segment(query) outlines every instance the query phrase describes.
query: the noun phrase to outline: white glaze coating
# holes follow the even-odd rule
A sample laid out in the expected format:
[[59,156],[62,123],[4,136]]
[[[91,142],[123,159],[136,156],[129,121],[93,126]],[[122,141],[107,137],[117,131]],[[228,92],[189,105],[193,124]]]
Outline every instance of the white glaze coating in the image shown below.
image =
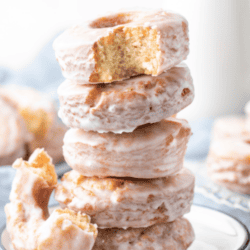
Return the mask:
[[56,200],[62,205],[74,210],[83,212],[91,216],[93,222],[97,224],[99,228],[105,228],[116,227],[125,229],[129,227],[146,227],[162,221],[168,222],[172,221],[186,213],[189,212],[193,197],[194,187],[194,176],[189,170],[183,169],[177,174],[168,178],[152,179],[148,180],[138,179],[126,179],[104,178],[102,179],[90,177],[84,177],[74,170],[65,175],[62,180],[62,183],[57,186],[55,196]]
[[208,174],[213,181],[234,191],[235,192],[250,194],[250,165],[249,160],[243,161],[241,161],[237,159],[231,159],[225,158],[225,159],[217,157],[214,156],[210,154],[208,157],[207,162]]
[[191,135],[191,129],[187,121],[174,118],[169,118],[158,123],[150,124],[139,127],[131,133],[116,134],[112,133],[108,133],[100,134],[92,131],[86,132],[79,129],[71,129],[65,133],[63,150],[65,159],[69,166],[83,175],[88,176],[97,176],[102,177],[109,176],[143,178],[151,178],[164,177],[178,172],[182,167],[188,141]]
[[155,10],[153,11],[137,11],[123,12],[107,15],[103,18],[113,19],[122,14],[125,13],[125,18],[128,23],[117,25],[113,27],[91,28],[97,19],[84,24],[75,26],[67,30],[56,39],[53,45],[56,55],[56,57],[62,69],[64,76],[68,79],[77,80],[83,84],[87,84],[91,83],[89,79],[91,75],[95,70],[95,64],[93,46],[100,38],[105,37],[112,33],[117,29],[123,27],[124,30],[129,27],[148,27],[157,30],[158,36],[157,40],[160,50],[155,59],[159,62],[158,70],[156,75],[160,74],[164,71],[176,65],[182,61],[185,60],[189,52],[189,41],[187,31],[187,21],[181,16],[177,14],[160,10]]
[[97,239],[95,244],[92,250],[108,250],[112,249],[119,250],[171,250],[186,250],[191,244],[194,240],[194,233],[193,229],[191,225],[187,220],[182,218],[178,218],[178,219],[171,223],[164,223],[156,224],[150,227],[146,228],[132,228],[125,230],[117,228],[113,229],[99,229]]
[[[49,189],[47,182],[40,177],[29,169],[23,168],[19,169],[17,169],[15,177],[12,184],[12,187],[10,195],[10,201],[20,201],[25,202],[31,204],[36,204],[37,202],[37,197],[33,195],[34,190],[38,184],[39,181],[39,185]],[[19,159],[13,164],[20,164],[21,159]],[[25,185],[20,185],[21,183],[25,183]]]
[[136,77],[120,82],[116,82],[111,84],[93,85],[79,85],[71,81],[67,80],[59,87],[58,91],[61,107],[60,105],[59,116],[68,127],[74,127],[84,129],[85,131],[112,132],[116,133],[131,132],[138,126],[148,123],[154,123],[171,116],[177,113],[190,104],[194,98],[194,89],[189,69],[184,63],[176,66],[156,77],[150,76],[142,76]]
[[[7,229],[10,234],[13,247],[14,250],[37,250],[37,245],[35,240],[36,236],[36,232],[39,225],[44,222],[42,210],[35,207],[31,208],[30,206],[27,206],[21,202],[17,200],[18,201],[13,201],[5,206],[5,211],[7,218]],[[28,216],[31,215],[33,216]]]
[[232,183],[237,182],[238,184],[245,185],[247,184],[250,188],[250,177],[248,174],[246,175],[243,173],[249,172],[249,165],[246,166],[246,165],[240,162],[234,162],[226,160],[221,159],[221,160],[214,161],[210,160],[208,161],[209,165],[209,173],[212,177],[212,178],[217,181],[234,182]]
[[[65,217],[65,214],[59,214],[58,210],[54,210],[50,216],[42,225],[37,232],[39,250],[56,250],[54,249],[67,250],[71,249],[78,250],[91,250],[95,242],[96,235],[92,232],[90,232],[88,227],[84,230],[80,228],[76,225],[70,220]],[[98,227],[94,224],[95,228]]]

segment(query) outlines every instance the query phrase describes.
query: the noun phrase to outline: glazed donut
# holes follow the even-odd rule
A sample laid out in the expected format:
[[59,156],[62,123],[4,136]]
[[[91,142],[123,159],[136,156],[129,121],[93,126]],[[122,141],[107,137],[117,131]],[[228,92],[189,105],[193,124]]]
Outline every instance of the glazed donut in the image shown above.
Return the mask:
[[232,116],[227,116],[216,119],[213,126],[212,137],[213,140],[227,138],[231,137],[239,138],[243,138],[243,140],[249,138],[250,141],[250,132],[247,128],[246,119],[242,117]]
[[171,222],[180,217],[189,211],[193,199],[194,191],[194,176],[188,169],[183,169],[177,174],[168,178],[150,179],[114,178],[108,178],[86,177],[73,170],[65,174],[61,183],[57,186],[55,194],[55,199],[59,202],[62,207],[66,207],[75,211],[85,213],[91,216],[93,222],[97,224],[99,228],[109,228],[116,227],[125,229],[129,227],[147,227],[162,222]]
[[207,160],[207,164],[208,174],[213,181],[218,184],[224,186],[233,191],[250,194],[250,163],[249,159],[250,155],[250,133],[247,128],[246,119],[242,117],[228,116],[217,119],[214,124],[212,136],[212,142],[210,146],[210,151]]
[[179,218],[174,221],[175,222],[167,223],[156,224],[147,228],[130,228],[126,230],[116,228],[108,229],[98,229],[98,236],[95,244],[92,250],[108,250],[112,249],[123,250],[130,250],[134,249],[139,250],[144,250],[148,249],[153,250],[186,250],[191,245],[194,240],[194,232],[192,227],[188,220],[181,218]]
[[177,14],[160,10],[154,10],[152,11],[125,11],[107,15],[83,24],[75,26],[67,30],[56,39],[53,45],[57,59],[62,69],[63,74],[67,79],[76,80],[81,84],[113,82],[129,78],[136,75],[145,74],[156,76],[185,60],[189,52],[188,23],[183,17]]
[[80,250],[85,249],[89,250],[93,247],[97,233],[96,225],[90,224],[89,216],[67,210],[56,209],[49,217],[48,207],[48,203],[51,193],[54,189],[57,183],[57,178],[51,158],[41,149],[37,149],[31,156],[28,162],[19,159],[14,162],[13,167],[17,169],[15,178],[14,179],[10,196],[10,203],[5,206],[5,211],[7,218],[7,229],[10,235],[14,250],[52,250],[57,249],[64,250],[75,249]]
[[36,148],[44,148],[50,154],[54,161],[56,163],[63,160],[62,150],[63,138],[66,131],[66,127],[62,124],[58,122],[57,117],[57,111],[53,100],[49,96],[45,94],[28,87],[13,85],[7,85],[0,88],[0,95],[5,97],[11,102],[12,102],[16,109],[22,117],[26,125],[27,129],[33,136],[33,140],[31,140],[27,147],[29,156]]
[[78,129],[71,129],[65,133],[63,150],[65,159],[69,166],[84,176],[94,176],[105,177],[109,176],[143,178],[156,178],[171,175],[179,171],[183,166],[183,162],[189,138],[192,133],[187,121],[174,118],[170,118],[157,123],[144,125],[139,127],[131,133],[116,134],[110,133],[100,134],[92,131],[88,132]]
[[11,164],[19,157],[24,157],[26,154],[26,144],[32,140],[32,136],[28,132],[22,119],[10,102],[5,98],[0,96],[0,122],[1,126],[0,127],[0,165],[7,165]]
[[167,71],[156,77],[150,76],[140,76],[127,80],[115,83],[107,84],[85,85],[78,85],[77,83],[67,80],[59,87],[58,91],[61,107],[60,105],[59,116],[68,127],[82,128],[86,131],[98,131],[99,133],[108,132],[120,133],[125,132],[131,132],[137,127],[144,124],[158,122],[175,114],[190,104],[194,98],[194,89],[189,69],[184,63]]
[[214,139],[210,146],[210,151],[207,160],[207,166],[208,174],[212,180],[216,183],[234,191],[241,193],[250,194],[250,142],[248,136],[245,141],[243,138],[231,137],[221,139]]
[[19,112],[23,118],[29,131],[36,136],[43,136],[46,134],[56,117],[56,110],[53,102],[47,95],[35,90],[31,88],[26,87],[17,85],[5,85],[0,88],[1,95],[10,100]]

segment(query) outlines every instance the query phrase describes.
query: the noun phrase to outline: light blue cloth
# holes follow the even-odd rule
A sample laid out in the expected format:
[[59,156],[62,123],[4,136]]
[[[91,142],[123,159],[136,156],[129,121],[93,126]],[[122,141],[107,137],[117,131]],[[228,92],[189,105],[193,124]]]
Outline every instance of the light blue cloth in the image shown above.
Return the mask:
[[45,92],[58,101],[57,90],[58,86],[63,82],[65,78],[62,75],[60,67],[56,60],[54,51],[52,47],[52,43],[57,35],[43,48],[33,62],[28,65],[27,67],[20,71],[16,72],[5,67],[0,67],[0,84],[14,84],[27,86],[35,88],[41,91]]
[[189,142],[188,147],[186,154],[186,159],[189,160],[195,160],[193,161],[201,160],[205,159],[207,155],[209,149],[210,141],[210,135],[213,123],[213,119],[205,118],[204,119],[200,119],[190,123],[192,130],[193,134]]
[[[32,87],[49,94],[55,99],[58,100],[56,91],[58,87],[64,80],[59,66],[56,60],[52,46],[53,38],[41,51],[33,62],[24,69],[18,72],[13,71],[3,67],[0,67],[0,84],[18,84]],[[205,158],[208,151],[210,140],[210,134],[213,121],[212,119],[201,119],[191,123],[193,134],[190,140],[186,156],[187,160],[200,160]],[[5,224],[5,217],[3,209],[4,205],[8,202],[8,198],[10,191],[13,178],[16,171],[9,167],[0,167],[0,226]],[[226,206],[217,204],[200,194],[195,195],[194,203],[214,208],[232,215],[245,223],[250,230],[250,215],[238,209],[233,209]],[[50,205],[57,203],[52,197]],[[201,178],[199,181],[202,182]]]

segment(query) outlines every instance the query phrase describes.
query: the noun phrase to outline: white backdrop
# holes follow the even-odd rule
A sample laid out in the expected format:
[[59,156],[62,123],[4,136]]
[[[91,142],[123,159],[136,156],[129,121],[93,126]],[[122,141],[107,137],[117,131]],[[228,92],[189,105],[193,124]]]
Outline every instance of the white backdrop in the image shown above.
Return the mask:
[[190,55],[187,61],[192,73],[194,80],[196,92],[195,100],[191,106],[184,110],[182,114],[191,118],[216,116],[243,112],[244,105],[250,98],[250,0],[166,0],[164,3],[164,9],[171,9],[175,10],[186,17],[189,22],[190,32]]
[[151,1],[141,0],[128,0],[124,1],[110,0],[91,0],[87,1],[83,0],[10,0],[6,1],[2,0],[0,4],[0,65],[9,67],[17,70],[22,68],[33,59],[46,42],[50,40],[56,33],[77,22],[89,19],[93,16],[112,10],[131,7],[159,8],[170,9],[180,13],[186,17],[189,22],[190,32],[190,45],[191,51],[187,62],[190,67],[194,80],[196,96],[193,104],[182,112],[182,116],[189,119],[241,112],[245,103],[250,97],[250,14],[250,0],[155,0]]
[[39,51],[46,42],[57,33],[61,31],[75,23],[90,19],[94,16],[111,10],[115,10],[123,8],[137,7],[154,8],[162,8],[164,0],[155,0],[151,1],[141,0],[126,0],[122,1],[114,0],[47,0],[0,0],[0,65],[4,65],[15,69],[19,69],[25,66]]

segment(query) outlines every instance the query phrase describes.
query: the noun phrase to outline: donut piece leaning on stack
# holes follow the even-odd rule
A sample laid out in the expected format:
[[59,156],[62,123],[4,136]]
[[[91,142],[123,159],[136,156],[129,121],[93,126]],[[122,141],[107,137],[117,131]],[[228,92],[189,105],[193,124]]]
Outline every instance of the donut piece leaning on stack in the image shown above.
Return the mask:
[[7,219],[7,230],[10,236],[12,245],[11,249],[18,250],[69,250],[69,249],[80,250],[84,249],[91,250],[96,241],[97,231],[96,225],[90,223],[90,219],[88,215],[74,212],[67,209],[55,209],[49,216],[48,203],[52,192],[55,188],[57,183],[57,177],[54,166],[50,157],[43,149],[36,149],[30,157],[28,162],[20,158],[16,160],[13,165],[16,170],[16,174],[12,184],[12,189],[10,195],[10,202],[5,207],[5,211]]
[[182,166],[188,141],[191,135],[190,127],[186,121],[170,117],[190,104],[194,97],[194,88],[188,66],[179,63],[187,57],[189,51],[188,26],[187,21],[180,15],[160,10],[158,11],[136,11],[111,14],[71,28],[58,37],[54,43],[55,54],[67,80],[58,89],[60,104],[59,115],[64,123],[71,128],[65,135],[63,149],[64,157],[73,170],[63,176],[61,184],[57,185],[55,196],[62,207],[90,215],[99,228],[96,242],[93,248],[97,250],[116,249],[157,249],[186,250],[194,241],[194,232],[189,222],[181,217],[190,211],[194,192],[194,175]]

